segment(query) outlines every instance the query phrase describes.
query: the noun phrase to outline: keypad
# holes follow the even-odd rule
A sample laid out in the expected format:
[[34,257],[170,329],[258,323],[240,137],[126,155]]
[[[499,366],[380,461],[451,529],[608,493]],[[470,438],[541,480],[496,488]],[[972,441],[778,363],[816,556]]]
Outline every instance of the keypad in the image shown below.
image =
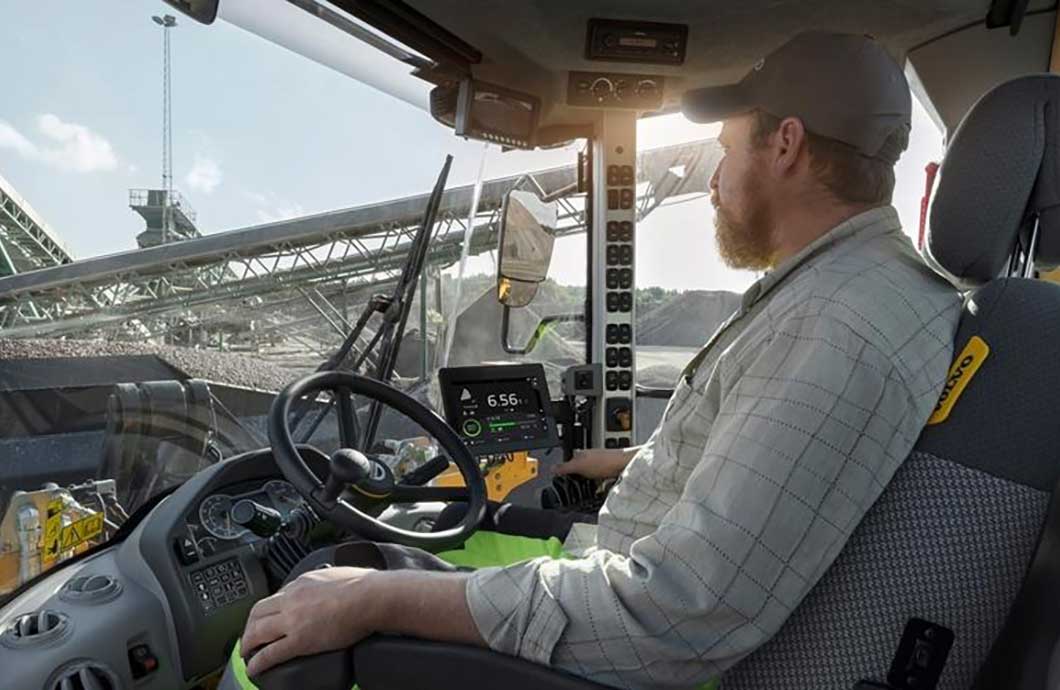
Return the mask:
[[188,575],[189,581],[201,608],[207,614],[248,596],[248,587],[245,575],[237,560],[234,558],[195,570]]

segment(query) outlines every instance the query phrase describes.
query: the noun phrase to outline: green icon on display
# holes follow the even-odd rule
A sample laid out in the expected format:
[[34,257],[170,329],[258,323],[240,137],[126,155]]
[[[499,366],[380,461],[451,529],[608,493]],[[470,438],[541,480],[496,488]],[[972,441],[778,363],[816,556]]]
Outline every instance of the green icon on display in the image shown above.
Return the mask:
[[462,430],[465,436],[473,438],[479,436],[482,430],[482,425],[477,419],[466,419],[462,425]]

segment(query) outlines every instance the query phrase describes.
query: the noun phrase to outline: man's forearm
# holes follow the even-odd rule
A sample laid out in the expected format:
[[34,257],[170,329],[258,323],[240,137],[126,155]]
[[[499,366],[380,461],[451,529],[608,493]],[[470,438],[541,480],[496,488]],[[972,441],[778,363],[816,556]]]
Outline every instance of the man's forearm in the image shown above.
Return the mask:
[[377,608],[374,613],[376,631],[402,634],[425,639],[481,646],[488,646],[479,633],[469,608],[466,596],[467,575],[460,573],[445,573],[398,570],[373,573],[365,583]]

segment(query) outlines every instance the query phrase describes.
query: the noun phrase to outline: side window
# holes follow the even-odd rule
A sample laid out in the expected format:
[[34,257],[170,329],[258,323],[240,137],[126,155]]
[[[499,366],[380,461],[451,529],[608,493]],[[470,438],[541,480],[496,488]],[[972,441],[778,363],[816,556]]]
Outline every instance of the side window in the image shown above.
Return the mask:
[[[585,232],[585,196],[577,194],[561,197],[557,203],[557,225],[547,279],[538,285],[537,293],[526,307],[509,309],[509,345],[514,349],[525,348],[533,337],[537,342],[526,355],[506,352],[502,344],[502,320],[504,308],[497,300],[497,267],[499,244],[500,203],[506,190],[515,188],[538,192],[537,184],[548,194],[558,190],[548,186],[566,178],[555,169],[568,169],[573,180],[580,144],[556,150],[503,153],[491,149],[484,168],[485,178],[505,182],[480,202],[476,232],[462,273],[459,259],[435,272],[428,284],[428,341],[433,341],[430,377],[434,386],[441,366],[464,366],[504,362],[539,362],[544,364],[552,396],[561,396],[561,376],[565,368],[586,362],[585,315],[587,240]],[[574,318],[539,330],[542,318],[562,315]],[[454,258],[459,256],[460,247],[455,247]]]
[[[678,114],[645,119],[638,124],[638,160],[643,184],[651,188],[639,192],[655,202],[644,207],[638,224],[635,266],[637,287],[635,304],[636,322],[636,361],[638,385],[654,388],[672,388],[682,369],[737,305],[741,293],[758,277],[753,273],[729,269],[719,257],[714,240],[714,209],[710,201],[709,182],[722,154],[716,140],[720,125],[694,125]],[[667,399],[638,397],[636,403],[636,443],[644,442],[659,422]]]

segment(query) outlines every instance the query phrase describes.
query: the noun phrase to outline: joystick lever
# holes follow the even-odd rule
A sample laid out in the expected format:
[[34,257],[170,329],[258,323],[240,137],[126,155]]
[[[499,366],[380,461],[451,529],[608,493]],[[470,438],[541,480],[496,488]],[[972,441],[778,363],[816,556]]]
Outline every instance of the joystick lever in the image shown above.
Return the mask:
[[329,463],[329,476],[326,481],[322,498],[326,503],[335,503],[347,485],[357,484],[372,476],[372,465],[370,460],[363,454],[356,450],[343,448],[331,455]]

